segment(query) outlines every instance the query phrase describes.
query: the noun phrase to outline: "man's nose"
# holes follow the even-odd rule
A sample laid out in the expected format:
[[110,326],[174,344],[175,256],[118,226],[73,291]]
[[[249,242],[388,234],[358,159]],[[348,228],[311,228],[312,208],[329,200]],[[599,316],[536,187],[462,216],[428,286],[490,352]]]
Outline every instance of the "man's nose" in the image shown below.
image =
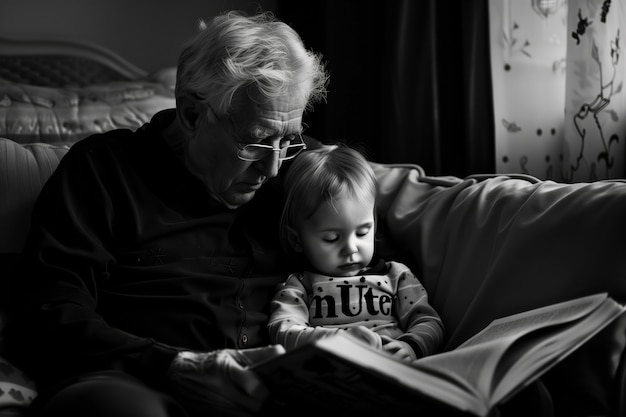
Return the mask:
[[262,159],[257,162],[263,175],[267,177],[268,179],[277,176],[282,162],[279,159],[280,154],[277,150],[269,153],[266,157]]

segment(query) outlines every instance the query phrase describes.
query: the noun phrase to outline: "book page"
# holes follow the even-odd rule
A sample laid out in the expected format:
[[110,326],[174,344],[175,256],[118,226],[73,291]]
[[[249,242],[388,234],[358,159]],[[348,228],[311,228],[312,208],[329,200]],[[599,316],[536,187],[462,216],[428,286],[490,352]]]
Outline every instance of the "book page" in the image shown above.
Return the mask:
[[589,313],[600,305],[607,297],[606,293],[589,296],[580,298],[516,314],[492,321],[487,327],[475,335],[459,346],[456,350],[502,338],[513,336],[517,337],[539,328],[575,320]]
[[436,372],[439,370],[443,370],[457,379],[462,381],[466,384],[474,387],[480,394],[481,400],[488,404],[491,390],[491,382],[497,366],[513,341],[514,337],[508,336],[459,349],[430,356],[424,357],[411,365],[428,373]]
[[477,388],[482,393],[485,401],[489,398],[502,377],[508,371],[508,367],[515,363],[523,353],[523,349],[528,349],[538,342],[536,338],[530,340],[527,346],[520,346],[516,352],[511,347],[519,339],[528,334],[538,330],[579,319],[597,307],[608,295],[599,294],[524,312],[492,321],[488,326],[454,350],[423,358],[416,362],[416,366],[432,373],[436,369],[444,369]]
[[511,354],[507,353],[506,357],[495,374],[494,380],[499,382],[493,386],[492,402],[497,403],[503,400],[538,378],[550,367],[561,360],[594,336],[621,315],[624,314],[625,308],[611,299],[606,299],[604,303],[590,314],[579,319],[575,322],[539,330],[539,334],[545,331],[546,335],[529,335],[528,340],[521,339],[519,344],[511,347]]
[[303,401],[316,401],[318,406],[323,401],[332,403],[335,413],[346,407],[345,411],[350,415],[358,411],[369,413],[373,410],[403,410],[417,413],[435,410],[441,411],[449,407],[482,415],[487,413],[486,403],[475,387],[449,373],[439,369],[427,372],[411,366],[410,362],[396,359],[383,351],[374,349],[345,334],[339,333],[295,350],[289,351],[276,360],[265,361],[251,366],[275,389],[289,393],[291,401],[297,397]]

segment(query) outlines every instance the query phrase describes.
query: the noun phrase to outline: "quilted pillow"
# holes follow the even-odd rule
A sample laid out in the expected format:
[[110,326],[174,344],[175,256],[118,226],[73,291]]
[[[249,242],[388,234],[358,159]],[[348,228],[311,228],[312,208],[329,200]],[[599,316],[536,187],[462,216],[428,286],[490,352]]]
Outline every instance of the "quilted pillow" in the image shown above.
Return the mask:
[[22,143],[42,142],[60,144],[70,144],[94,133],[99,133],[118,128],[126,128],[134,130],[150,120],[153,115],[159,111],[174,107],[174,82],[176,70],[172,67],[160,70],[140,80],[97,83],[87,85],[41,86],[0,79],[0,136]]

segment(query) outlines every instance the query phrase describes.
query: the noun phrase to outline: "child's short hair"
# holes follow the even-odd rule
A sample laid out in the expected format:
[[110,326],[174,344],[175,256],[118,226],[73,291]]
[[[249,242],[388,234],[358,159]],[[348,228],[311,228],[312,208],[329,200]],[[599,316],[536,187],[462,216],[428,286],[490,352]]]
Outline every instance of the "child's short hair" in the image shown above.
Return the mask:
[[280,236],[283,247],[288,253],[292,252],[288,242],[288,227],[296,229],[299,223],[313,216],[319,207],[324,203],[331,203],[342,196],[349,196],[363,202],[375,202],[377,190],[377,186],[375,174],[370,164],[361,153],[343,144],[336,145],[325,145],[318,149],[306,150],[296,157],[289,168],[284,180],[284,202],[280,225]]

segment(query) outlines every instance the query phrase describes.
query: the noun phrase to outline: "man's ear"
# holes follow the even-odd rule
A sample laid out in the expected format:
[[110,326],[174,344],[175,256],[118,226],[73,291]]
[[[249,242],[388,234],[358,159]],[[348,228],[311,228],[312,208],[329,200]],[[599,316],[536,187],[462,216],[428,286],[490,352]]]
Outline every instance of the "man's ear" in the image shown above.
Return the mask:
[[297,231],[291,227],[287,226],[286,228],[287,232],[287,238],[288,242],[292,249],[296,252],[302,252],[302,247],[299,235]]
[[177,112],[181,127],[188,132],[193,132],[195,131],[200,120],[202,106],[196,97],[189,93],[182,93],[177,99]]

